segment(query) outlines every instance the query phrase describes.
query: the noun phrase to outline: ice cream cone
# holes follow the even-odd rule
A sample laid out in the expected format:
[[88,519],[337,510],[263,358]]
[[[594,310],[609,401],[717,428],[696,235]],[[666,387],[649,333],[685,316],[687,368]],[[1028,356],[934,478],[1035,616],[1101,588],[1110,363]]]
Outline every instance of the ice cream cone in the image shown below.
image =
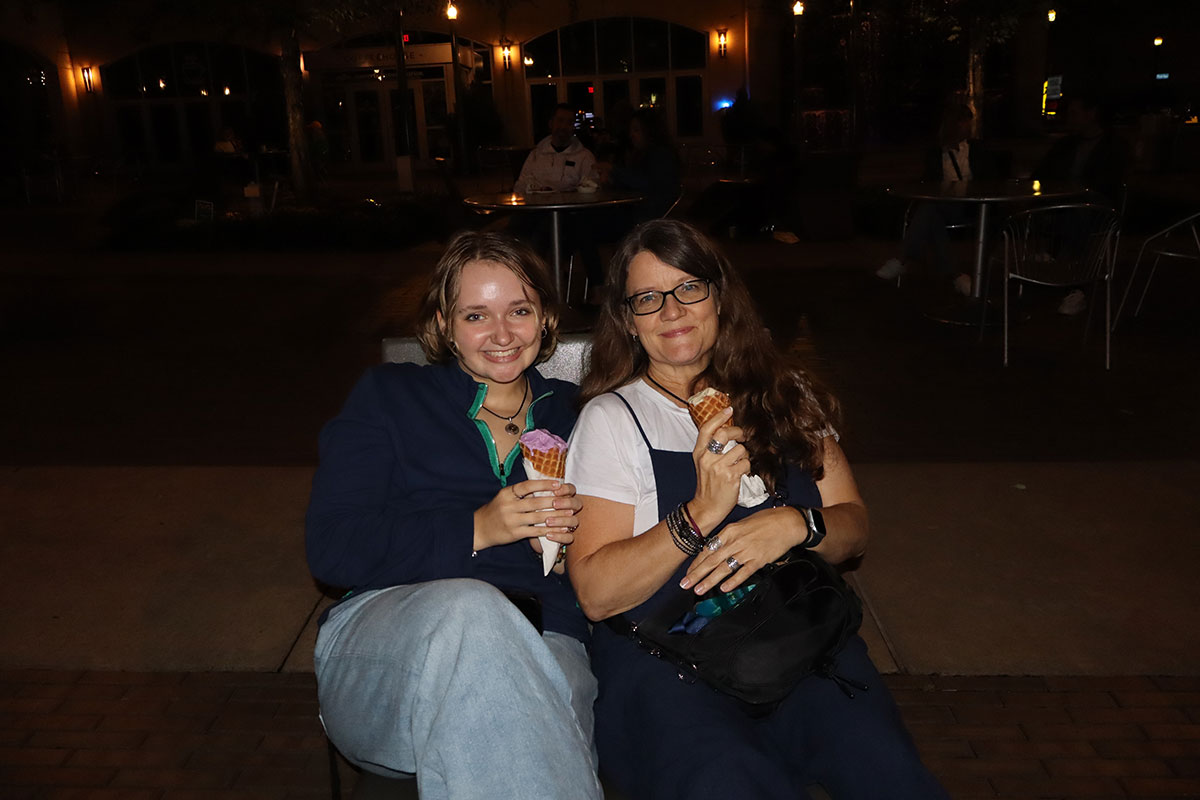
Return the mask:
[[[708,388],[694,395],[688,399],[688,410],[694,422],[699,427],[726,408],[731,406],[731,398],[723,392],[712,388]],[[732,419],[727,423],[732,425]]]
[[[519,440],[526,473],[529,479],[563,479],[565,475],[566,442],[559,437],[542,429],[534,429],[523,434]],[[538,538],[541,544],[544,575],[548,575],[556,563],[562,545],[542,536]],[[552,496],[552,491],[535,492],[533,496]]]
[[527,444],[521,441],[520,445],[523,457],[527,463],[527,471],[529,466],[540,474],[548,477],[560,479],[565,476],[565,461],[566,449],[536,450],[530,448]]

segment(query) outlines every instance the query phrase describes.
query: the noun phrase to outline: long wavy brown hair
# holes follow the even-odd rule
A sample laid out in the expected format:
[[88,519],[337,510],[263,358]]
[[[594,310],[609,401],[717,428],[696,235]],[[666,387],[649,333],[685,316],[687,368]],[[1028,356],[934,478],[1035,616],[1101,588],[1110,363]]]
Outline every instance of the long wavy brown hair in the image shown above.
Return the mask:
[[659,219],[639,225],[623,240],[608,267],[607,291],[595,326],[589,369],[582,382],[580,404],[641,378],[651,364],[643,347],[630,335],[633,328],[632,314],[624,297],[630,264],[637,254],[648,251],[664,263],[700,279],[709,279],[719,310],[719,331],[708,367],[694,379],[690,392],[712,386],[732,396],[735,423],[744,429],[753,471],[773,487],[782,475],[785,461],[803,466],[818,480],[823,474],[823,439],[837,426],[839,409],[836,399],[814,380],[795,357],[779,350],[766,330],[742,279],[712,241],[693,226],[676,220]]

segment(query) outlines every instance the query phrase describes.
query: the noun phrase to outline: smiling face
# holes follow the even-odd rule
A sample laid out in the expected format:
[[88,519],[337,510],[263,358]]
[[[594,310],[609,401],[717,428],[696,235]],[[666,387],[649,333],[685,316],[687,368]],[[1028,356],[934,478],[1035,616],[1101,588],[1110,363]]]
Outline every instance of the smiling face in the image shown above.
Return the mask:
[[447,322],[438,312],[438,322],[448,333],[455,346],[460,366],[477,380],[488,384],[489,389],[517,381],[536,359],[541,348],[541,332],[544,321],[541,306],[534,291],[523,283],[518,275],[503,265],[488,261],[471,261],[464,266],[460,275],[458,295]]
[[[662,372],[671,372],[685,382],[708,366],[719,330],[718,300],[715,287],[708,298],[697,303],[683,305],[673,296],[666,297],[663,307],[657,312],[644,315],[630,315],[631,332],[636,334],[653,367]],[[647,291],[668,291],[697,277],[663,262],[649,251],[641,251],[630,261],[624,296]]]

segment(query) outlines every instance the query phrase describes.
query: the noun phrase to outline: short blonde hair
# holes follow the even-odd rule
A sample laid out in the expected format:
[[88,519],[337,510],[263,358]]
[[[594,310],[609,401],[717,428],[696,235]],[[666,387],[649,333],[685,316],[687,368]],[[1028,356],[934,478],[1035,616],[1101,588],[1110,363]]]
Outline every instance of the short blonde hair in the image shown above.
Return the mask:
[[[535,363],[541,363],[550,358],[557,345],[560,314],[556,292],[550,279],[550,273],[543,259],[527,245],[506,234],[465,231],[455,235],[447,245],[435,268],[420,309],[417,338],[429,363],[446,363],[456,360],[457,356],[450,333],[450,321],[458,300],[462,271],[468,263],[479,261],[496,263],[509,269],[536,294],[541,305],[546,331]],[[438,324],[438,312],[447,323],[444,327]]]

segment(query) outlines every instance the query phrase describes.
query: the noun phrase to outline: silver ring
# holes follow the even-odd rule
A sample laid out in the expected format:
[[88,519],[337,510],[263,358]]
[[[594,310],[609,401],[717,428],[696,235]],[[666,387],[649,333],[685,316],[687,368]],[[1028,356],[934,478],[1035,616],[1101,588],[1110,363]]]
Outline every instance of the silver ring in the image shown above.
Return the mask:
[[711,439],[709,443],[706,445],[706,449],[713,454],[719,454],[722,452],[724,445],[716,439]]
[[736,571],[743,565],[734,557],[732,556],[727,559],[725,563],[729,567],[731,571]]
[[706,548],[710,551],[715,551],[721,547],[722,543],[719,536],[714,536],[705,544]]

